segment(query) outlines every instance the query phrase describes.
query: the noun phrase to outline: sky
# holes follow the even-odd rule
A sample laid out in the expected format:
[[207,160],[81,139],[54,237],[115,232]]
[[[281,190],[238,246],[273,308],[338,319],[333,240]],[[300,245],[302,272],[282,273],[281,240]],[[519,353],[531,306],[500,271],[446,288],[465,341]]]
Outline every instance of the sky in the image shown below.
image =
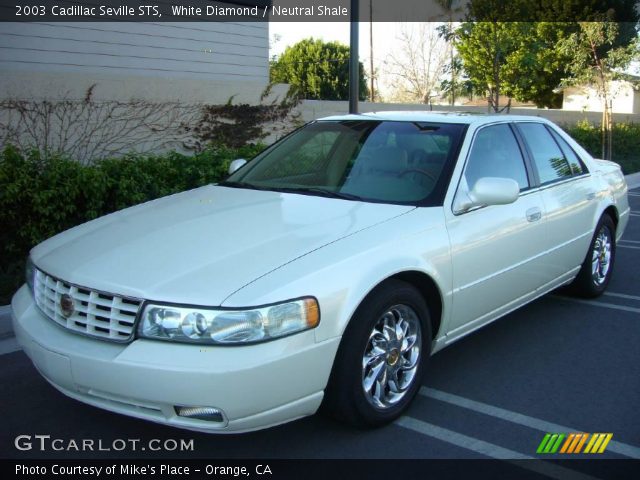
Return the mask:
[[[269,36],[271,40],[276,33],[282,39],[272,45],[270,51],[270,56],[281,54],[287,46],[292,45],[303,39],[310,37],[319,38],[325,41],[338,41],[349,46],[350,34],[350,22],[269,22]],[[389,22],[374,22],[373,27],[374,47],[375,53],[382,49],[386,54],[390,49],[389,41],[390,37],[395,37],[397,24]],[[360,53],[361,61],[369,58],[370,22],[359,22]]]

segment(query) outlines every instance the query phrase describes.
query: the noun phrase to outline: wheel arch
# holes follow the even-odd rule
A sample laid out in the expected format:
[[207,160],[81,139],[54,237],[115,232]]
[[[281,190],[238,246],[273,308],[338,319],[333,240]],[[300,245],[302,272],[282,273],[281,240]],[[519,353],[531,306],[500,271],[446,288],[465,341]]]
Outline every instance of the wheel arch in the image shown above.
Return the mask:
[[[383,418],[372,418],[359,407],[366,402],[353,397],[355,390],[359,391],[362,373],[358,372],[360,381],[354,383],[354,374],[348,366],[354,365],[352,352],[356,351],[360,356],[357,363],[361,364],[364,351],[353,346],[353,341],[347,342],[346,339],[363,338],[361,328],[366,322],[353,321],[367,304],[369,300],[374,299],[373,293],[387,287],[387,292],[394,292],[389,283],[393,283],[395,287],[399,287],[403,284],[408,284],[416,289],[416,294],[423,297],[429,311],[431,331],[436,334],[440,327],[443,307],[441,294],[436,282],[429,274],[419,270],[407,269],[391,273],[376,283],[360,301],[347,323],[334,359],[325,390],[325,394],[321,409],[339,419],[360,426],[372,426],[385,424],[399,416],[407,405],[396,411],[391,411]],[[413,392],[406,397],[408,402],[416,394],[420,384],[414,381]],[[423,357],[420,368],[424,369],[429,356],[428,353],[433,347],[429,345],[426,357]],[[370,314],[365,318],[371,318]]]
[[[617,208],[615,205],[611,204],[606,208],[604,210],[600,216],[601,217],[606,214],[610,216],[611,217],[616,228],[618,227],[619,219],[619,213]],[[599,217],[598,220],[599,222]]]
[[393,275],[380,282],[379,285],[390,279],[394,279],[402,281],[411,285],[418,290],[423,297],[428,307],[431,323],[432,338],[436,340],[442,323],[443,305],[443,301],[441,291],[432,277],[422,271],[412,270],[406,270]]

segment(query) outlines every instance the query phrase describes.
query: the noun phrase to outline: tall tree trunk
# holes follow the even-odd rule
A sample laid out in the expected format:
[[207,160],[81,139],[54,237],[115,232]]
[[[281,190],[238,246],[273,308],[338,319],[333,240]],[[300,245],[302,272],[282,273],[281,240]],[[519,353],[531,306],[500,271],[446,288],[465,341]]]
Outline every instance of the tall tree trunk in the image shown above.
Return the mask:
[[608,155],[607,160],[613,160],[613,143],[612,139],[613,129],[613,116],[612,103],[612,99],[609,100],[608,117],[608,139],[607,137],[608,145]]
[[606,134],[607,112],[607,108],[605,103],[602,114],[601,127],[601,158],[606,160]]
[[450,103],[452,107],[455,105],[456,89],[456,69],[454,59],[454,51],[452,31],[453,27],[452,17],[450,13],[449,19],[448,26],[450,38],[449,42],[450,54],[451,81],[450,90]]

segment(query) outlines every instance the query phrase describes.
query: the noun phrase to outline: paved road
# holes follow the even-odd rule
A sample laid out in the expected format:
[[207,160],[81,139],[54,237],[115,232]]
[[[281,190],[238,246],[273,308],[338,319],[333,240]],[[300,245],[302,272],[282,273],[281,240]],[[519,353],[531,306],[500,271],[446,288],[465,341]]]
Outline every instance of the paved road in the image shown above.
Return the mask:
[[[194,439],[195,450],[191,452],[172,452],[170,457],[256,458],[532,458],[545,432],[613,432],[613,439],[602,458],[640,458],[640,269],[640,188],[630,196],[633,212],[627,232],[618,246],[615,273],[607,294],[594,301],[581,301],[555,294],[549,295],[485,328],[433,357],[421,392],[407,414],[394,424],[380,429],[364,431],[350,429],[318,415],[265,431],[242,435],[209,436],[160,426],[110,413],[78,403],[59,394],[41,378],[21,350],[2,355],[0,401],[4,415],[4,426],[0,435],[0,457],[106,458],[113,457],[167,456],[166,452],[16,452],[12,441],[19,434],[46,434],[65,439],[101,439],[107,445],[114,439]],[[568,478],[564,470],[550,472],[555,478]],[[1,342],[7,349],[12,339]]]

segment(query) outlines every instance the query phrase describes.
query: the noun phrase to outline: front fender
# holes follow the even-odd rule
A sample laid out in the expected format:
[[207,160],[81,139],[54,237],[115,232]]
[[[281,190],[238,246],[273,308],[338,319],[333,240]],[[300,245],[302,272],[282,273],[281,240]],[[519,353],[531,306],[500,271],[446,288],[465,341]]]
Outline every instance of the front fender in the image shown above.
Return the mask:
[[443,307],[442,330],[443,332],[450,309],[452,279],[449,241],[445,226],[443,212],[441,208],[418,208],[409,213],[393,219],[326,246],[285,265],[247,285],[229,297],[224,303],[225,308],[274,303],[291,298],[312,295],[318,299],[321,311],[320,325],[316,329],[316,341],[322,341],[342,335],[353,314],[362,301],[379,283],[400,272],[415,271],[428,275],[436,284],[441,293]]

